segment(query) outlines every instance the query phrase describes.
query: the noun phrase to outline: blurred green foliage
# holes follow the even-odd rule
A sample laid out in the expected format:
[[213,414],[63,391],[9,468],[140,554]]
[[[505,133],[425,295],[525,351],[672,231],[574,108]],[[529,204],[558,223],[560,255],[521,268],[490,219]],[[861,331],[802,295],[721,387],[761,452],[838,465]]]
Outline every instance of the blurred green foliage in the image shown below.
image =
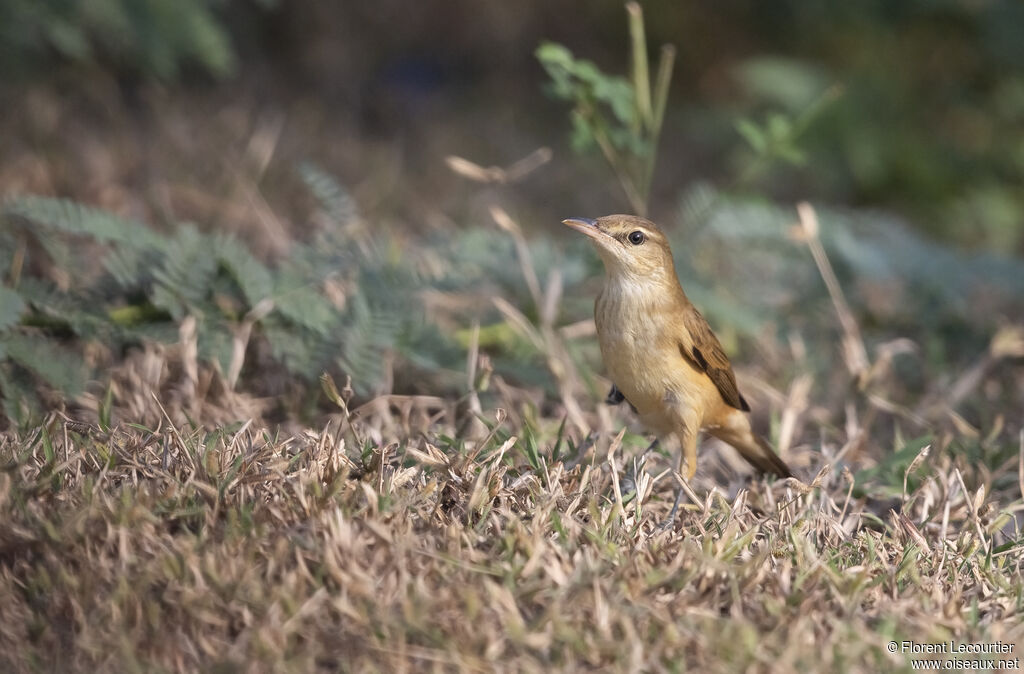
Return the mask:
[[747,184],[769,172],[775,163],[787,164],[794,167],[804,167],[807,163],[807,153],[801,145],[802,136],[824,109],[841,95],[840,87],[831,87],[807,105],[799,113],[772,111],[765,114],[763,121],[756,121],[747,117],[740,117],[736,122],[736,130],[748,144],[754,155],[746,161],[739,178],[740,184]]
[[[522,270],[508,262],[517,256],[513,239],[496,228],[430,235],[401,248],[363,223],[350,196],[334,179],[312,166],[303,166],[302,177],[321,203],[323,227],[307,242],[295,243],[286,259],[271,266],[255,258],[241,242],[224,235],[204,233],[184,222],[163,235],[145,225],[64,200],[28,197],[8,201],[0,213],[0,391],[5,416],[14,421],[30,421],[41,407],[40,389],[75,397],[93,379],[92,387],[106,385],[96,360],[83,356],[97,344],[117,351],[146,342],[177,344],[184,320],[195,319],[199,359],[224,373],[230,384],[251,390],[275,367],[309,387],[323,371],[351,375],[353,388],[363,396],[391,389],[395,372],[418,380],[435,393],[462,392],[465,334],[451,328],[476,320],[486,327],[478,342],[492,356],[495,370],[516,383],[551,389],[552,381],[542,348],[521,337],[488,300],[497,296],[520,308],[532,305]],[[893,217],[823,208],[818,211],[821,241],[835,266],[872,353],[896,334],[915,340],[928,364],[944,370],[984,353],[993,333],[1007,318],[1024,313],[1024,263],[1000,256],[961,254],[922,238]],[[679,275],[728,348],[772,325],[781,335],[799,333],[808,344],[806,366],[816,372],[834,371],[835,322],[831,301],[804,245],[792,239],[793,209],[696,185],[680,201],[678,227],[669,227]],[[601,275],[600,262],[585,241],[576,241],[560,250],[543,237],[527,244],[538,277],[559,280],[558,326],[592,316],[592,289],[583,287]],[[570,345],[570,355],[587,378],[597,354],[583,341]],[[426,293],[453,300],[454,311],[439,319],[425,309]],[[239,341],[249,325],[253,339]]]
[[555,96],[572,103],[572,145],[579,153],[596,144],[614,171],[634,211],[640,215],[646,215],[656,159],[656,150],[663,123],[675,57],[675,47],[662,47],[661,57],[653,88],[649,77],[646,35],[642,12],[638,3],[632,2],[627,5],[631,43],[632,75],[630,80],[605,74],[592,62],[575,58],[567,48],[560,44],[545,42],[536,50],[536,56],[551,78],[550,92]]
[[[899,218],[876,212],[821,207],[817,208],[822,243],[869,337],[882,340],[897,334],[927,343],[931,339],[945,340],[946,357],[963,358],[983,349],[998,325],[1024,311],[1024,262],[996,254],[959,252],[918,235]],[[682,225],[670,232],[678,271],[694,300],[717,322],[751,334],[766,323],[786,321],[786,327],[810,327],[819,319],[836,329],[821,279],[805,247],[793,233],[796,216],[793,207],[721,192],[705,184],[689,188],[680,199],[677,221]],[[708,289],[707,280],[722,277],[729,281]],[[757,297],[756,304],[736,298]],[[821,357],[832,357],[826,348]]]
[[0,267],[5,282],[0,287],[0,394],[6,419],[24,424],[36,418],[42,406],[40,386],[71,398],[83,391],[89,378],[101,376],[84,352],[96,345],[119,351],[144,342],[179,343],[183,322],[193,318],[199,360],[215,367],[233,388],[253,356],[249,332],[268,346],[271,360],[291,377],[311,383],[325,370],[350,374],[355,391],[365,394],[391,387],[389,364],[395,358],[436,371],[461,360],[461,351],[424,320],[419,293],[426,281],[384,242],[359,237],[354,230],[358,215],[348,194],[331,178],[310,165],[302,167],[303,178],[322,203],[326,225],[307,243],[294,243],[287,259],[272,267],[255,258],[244,244],[230,236],[202,232],[189,223],[178,223],[168,235],[159,234],[146,225],[65,200],[34,197],[13,198],[0,209]]
[[[913,217],[916,226],[960,245],[979,246],[1020,254],[1024,251],[1024,44],[1024,4],[1010,0],[983,2],[912,0],[835,4],[786,0],[759,9],[748,6],[727,18],[738,40],[750,40],[755,47],[728,67],[740,97],[711,103],[710,115],[732,114],[734,118],[800,116],[836,86],[842,87],[842,99],[822,109],[800,137],[801,152],[789,166],[781,161],[749,182],[748,189],[788,198],[814,195],[835,201],[891,207]],[[749,170],[750,157],[744,151],[729,154],[730,171],[737,175]],[[718,145],[726,143],[725,132],[717,131]]]
[[[664,199],[670,187],[708,178],[780,200],[812,198],[855,206],[880,206],[910,216],[915,227],[957,244],[1024,253],[1024,16],[1024,5],[1016,0],[878,0],[841,4],[787,0],[770,3],[742,0],[722,5],[695,3],[650,3],[645,6],[650,41],[676,43],[681,54],[672,89],[681,93],[666,106],[663,145],[672,148],[671,171],[663,171],[653,193]],[[562,0],[480,8],[466,2],[382,0],[378,3],[282,3],[266,0],[6,0],[0,3],[0,73],[46,77],[57,63],[87,64],[121,77],[171,81],[192,70],[219,77],[247,70],[306,88],[330,81],[323,89],[351,119],[373,119],[386,135],[451,118],[464,127],[508,103],[486,94],[496,87],[518,97],[536,86],[537,71],[528,55],[539,42],[563,44],[597,64],[618,63],[631,45],[633,69],[625,78],[604,76],[598,67],[546,46],[541,56],[558,93],[584,115],[588,100],[604,121],[575,120],[575,141],[596,140],[594,130],[603,127],[612,149],[642,166],[653,162],[648,137],[637,133],[638,112],[645,109],[638,85],[635,44],[626,44],[619,2],[579,5]],[[438,114],[420,115],[415,104],[388,105],[389,95],[406,102],[410,95],[439,94]],[[525,104],[520,96],[516,109],[529,116],[550,114],[551,109]],[[644,168],[631,177],[642,197],[652,170]],[[470,109],[473,98],[491,109]]]
[[217,16],[216,10],[224,4],[223,0],[11,0],[0,2],[0,57],[5,68],[29,67],[62,60],[84,65],[108,67],[115,71],[143,77],[170,80],[177,78],[184,67],[196,67],[215,77],[231,75],[238,66],[228,29]]

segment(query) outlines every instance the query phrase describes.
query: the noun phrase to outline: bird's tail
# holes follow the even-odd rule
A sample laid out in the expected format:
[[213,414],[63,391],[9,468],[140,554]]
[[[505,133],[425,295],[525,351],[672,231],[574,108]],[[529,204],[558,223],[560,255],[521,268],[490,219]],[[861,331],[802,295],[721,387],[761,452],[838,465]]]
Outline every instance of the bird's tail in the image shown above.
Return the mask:
[[746,461],[764,474],[773,474],[780,478],[794,477],[792,471],[767,442],[747,428],[739,432],[731,430],[718,433],[711,431],[711,433],[733,446]]

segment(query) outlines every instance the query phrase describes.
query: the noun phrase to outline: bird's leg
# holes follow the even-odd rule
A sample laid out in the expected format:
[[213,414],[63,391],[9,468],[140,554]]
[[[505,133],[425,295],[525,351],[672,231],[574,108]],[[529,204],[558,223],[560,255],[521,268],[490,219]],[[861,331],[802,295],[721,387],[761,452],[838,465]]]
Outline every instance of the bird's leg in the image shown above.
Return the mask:
[[683,494],[683,489],[681,485],[677,490],[674,503],[667,518],[663,522],[659,523],[655,526],[654,531],[659,533],[671,529],[676,519],[679,507]]
[[685,474],[686,479],[689,480],[693,478],[696,472],[697,462],[696,455],[699,424],[693,414],[688,414],[676,432],[678,438],[681,446],[679,457],[678,471],[683,475],[683,465],[684,459],[687,464],[687,470]]
[[[678,473],[683,474],[683,462],[686,461],[688,467],[684,478],[688,481],[694,477],[696,470],[696,456],[697,434],[695,426],[687,425],[677,435],[681,444],[679,458]],[[677,489],[674,504],[666,520],[655,527],[656,532],[665,531],[673,527],[684,490],[681,484]]]

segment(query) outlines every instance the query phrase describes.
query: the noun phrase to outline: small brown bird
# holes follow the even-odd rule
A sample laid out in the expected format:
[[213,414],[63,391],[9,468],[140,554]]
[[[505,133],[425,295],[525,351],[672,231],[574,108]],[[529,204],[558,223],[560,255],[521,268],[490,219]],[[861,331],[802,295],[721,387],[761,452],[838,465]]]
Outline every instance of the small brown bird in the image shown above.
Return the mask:
[[678,281],[669,244],[664,234],[653,222],[631,215],[609,215],[598,219],[570,218],[562,222],[590,237],[606,268],[605,283],[595,303],[595,321],[603,359],[614,385],[608,401],[625,400],[633,406],[644,424],[660,436],[675,435],[681,445],[679,471],[685,457],[688,479],[696,472],[697,435],[702,429],[735,447],[743,458],[759,470],[782,477],[792,477],[790,469],[765,441],[753,433],[746,413],[750,407],[739,392],[729,359],[703,316],[688,299]]

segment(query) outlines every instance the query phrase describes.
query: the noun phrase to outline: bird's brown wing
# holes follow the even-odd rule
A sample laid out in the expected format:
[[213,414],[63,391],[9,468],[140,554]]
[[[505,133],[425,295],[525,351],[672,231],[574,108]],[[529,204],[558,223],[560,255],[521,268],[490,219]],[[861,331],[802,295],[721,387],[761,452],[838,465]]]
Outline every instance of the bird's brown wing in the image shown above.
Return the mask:
[[696,367],[706,373],[715,385],[725,402],[735,408],[745,411],[751,410],[748,404],[739,392],[730,362],[717,338],[704,318],[692,304],[684,314],[685,335],[679,344],[680,353]]

